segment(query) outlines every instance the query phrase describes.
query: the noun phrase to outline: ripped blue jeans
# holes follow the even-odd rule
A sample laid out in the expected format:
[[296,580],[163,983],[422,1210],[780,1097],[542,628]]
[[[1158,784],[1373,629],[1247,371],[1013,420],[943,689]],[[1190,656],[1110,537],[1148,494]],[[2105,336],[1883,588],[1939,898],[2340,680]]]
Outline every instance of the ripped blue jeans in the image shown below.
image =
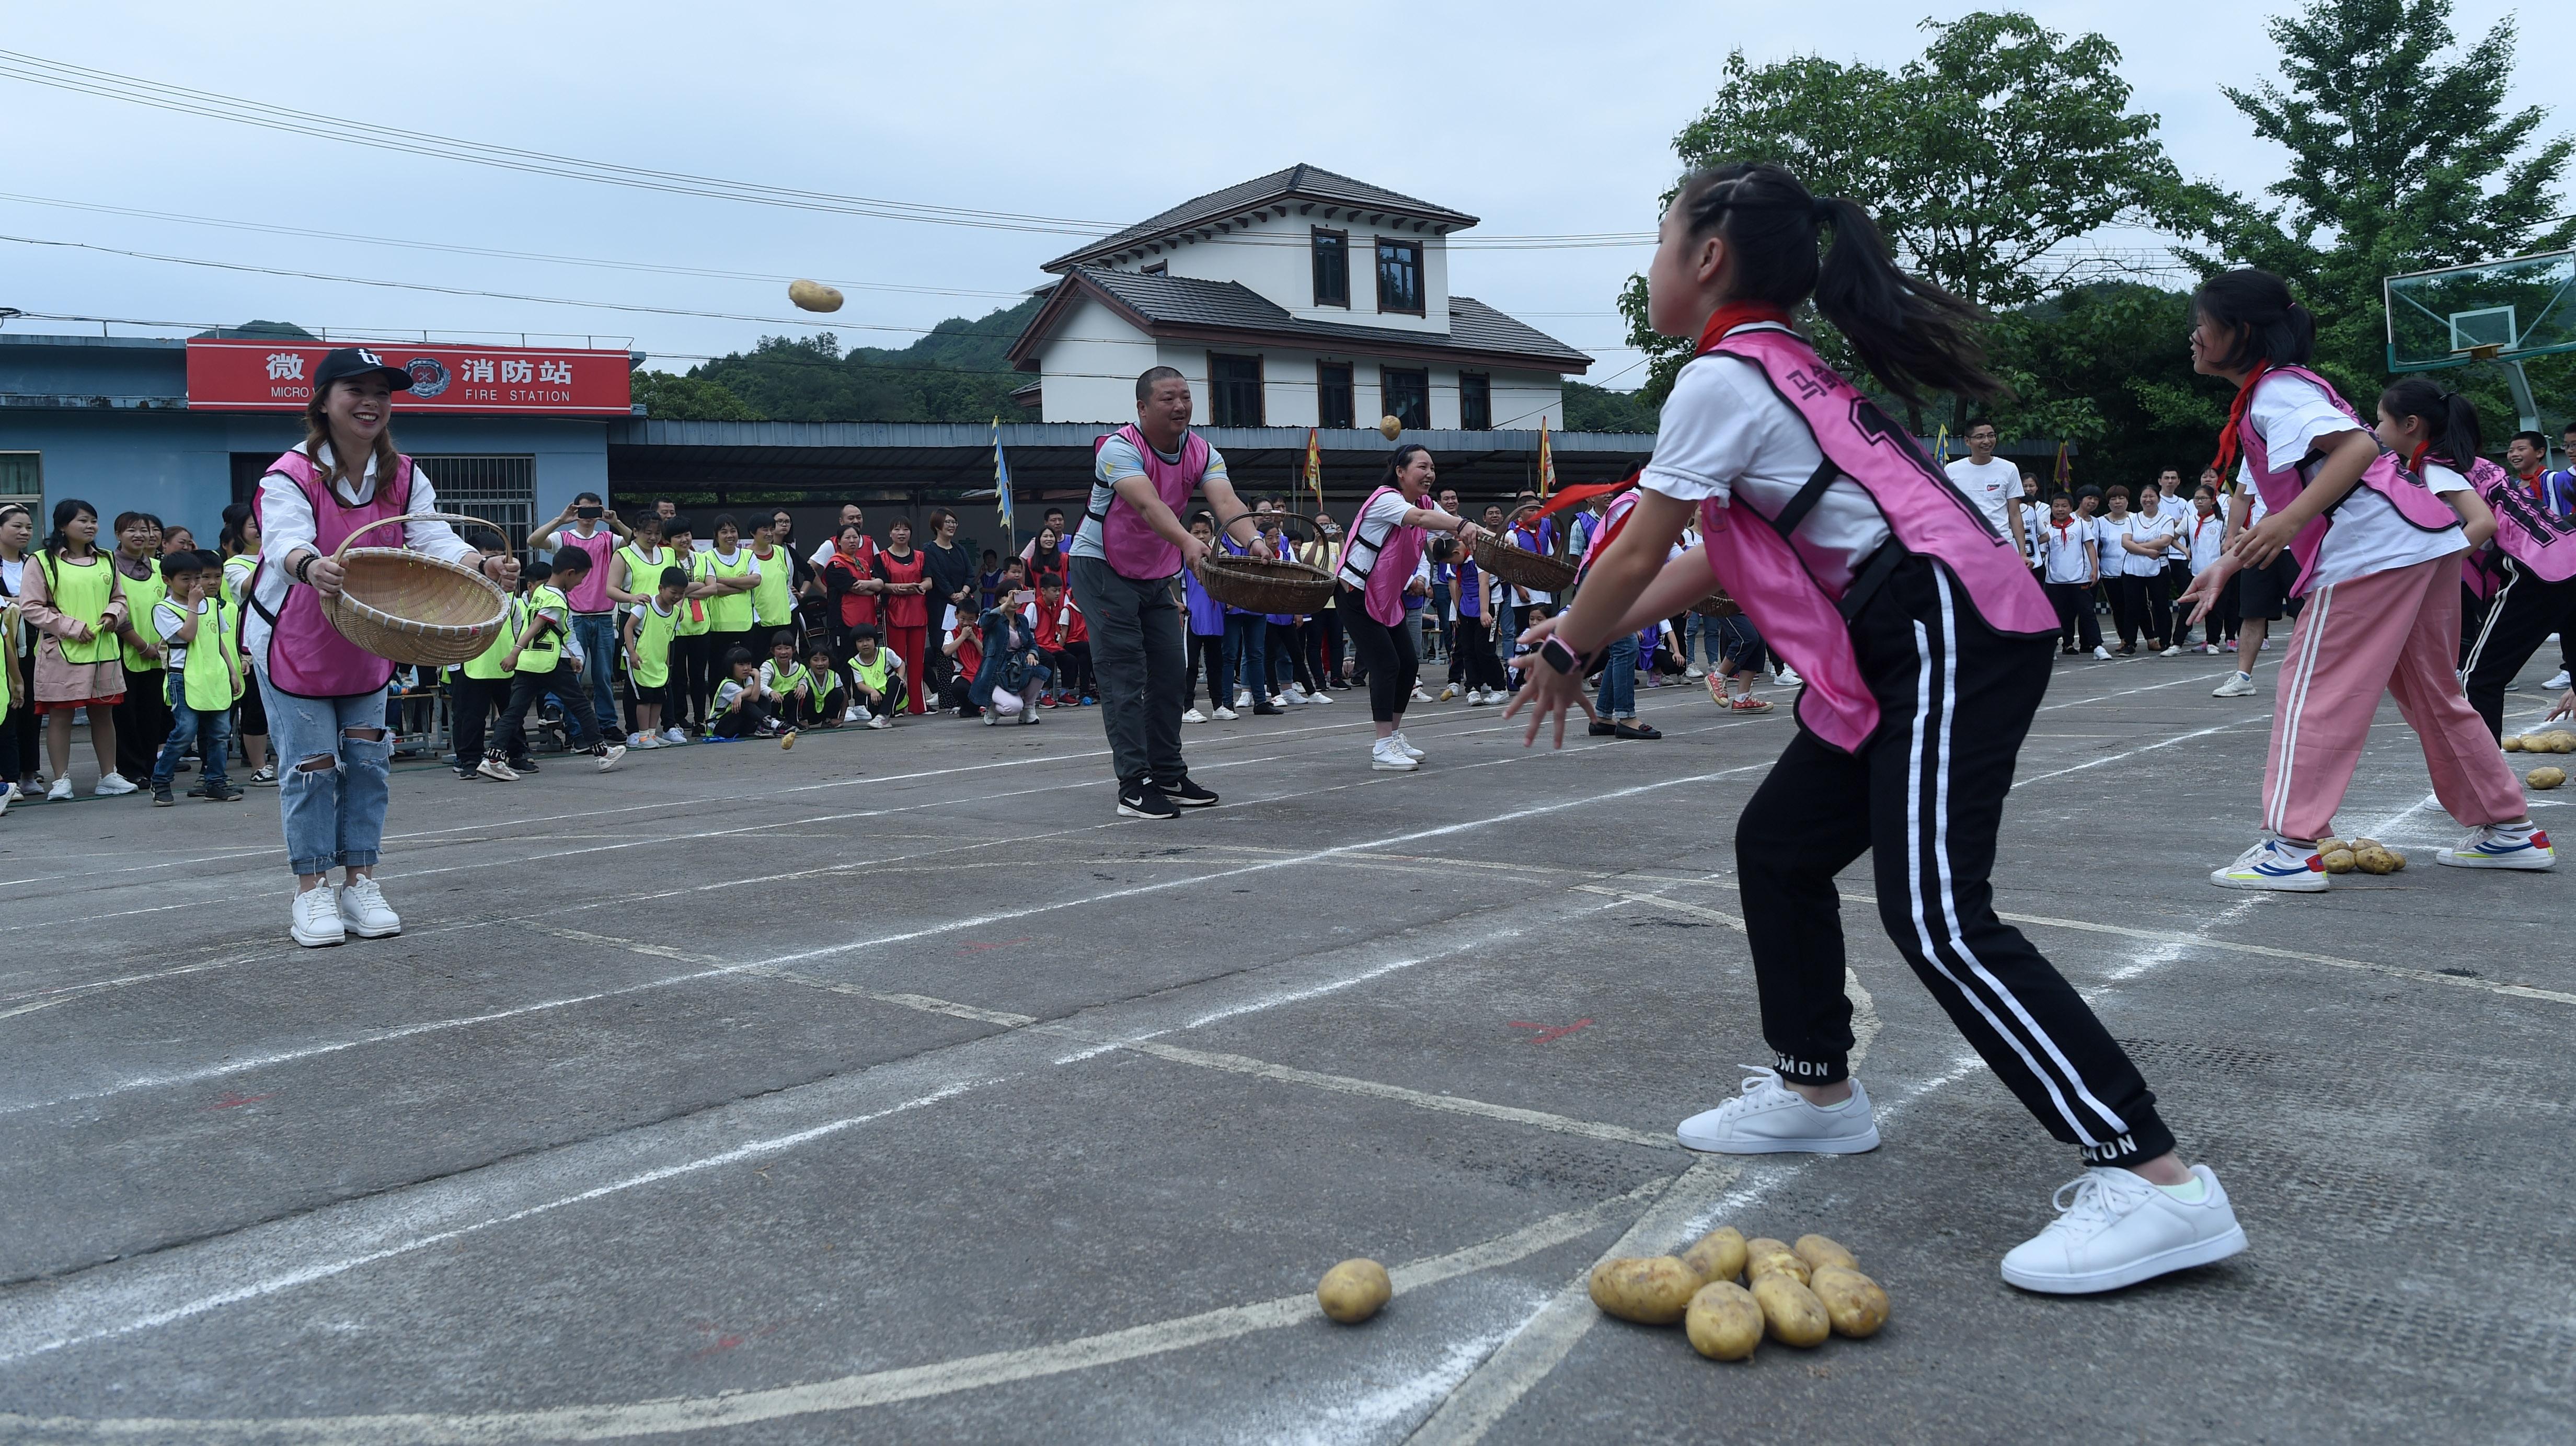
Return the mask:
[[[267,712],[278,777],[284,835],[292,871],[301,876],[319,875],[334,867],[371,868],[377,863],[389,797],[389,762],[393,744],[386,726],[386,690],[327,698],[302,698],[272,686],[263,667],[255,670]],[[374,739],[348,736],[350,729],[375,733]],[[332,760],[323,767],[307,766],[314,760]]]

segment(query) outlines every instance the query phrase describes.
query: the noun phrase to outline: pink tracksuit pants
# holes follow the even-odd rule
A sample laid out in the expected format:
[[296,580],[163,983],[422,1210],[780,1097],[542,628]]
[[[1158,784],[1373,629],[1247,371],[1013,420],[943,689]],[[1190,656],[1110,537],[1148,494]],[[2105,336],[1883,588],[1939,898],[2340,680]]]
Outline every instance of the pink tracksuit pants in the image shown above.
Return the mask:
[[2282,664],[2263,792],[2263,825],[2284,838],[2308,842],[2327,835],[2358,764],[2380,695],[2389,693],[2421,743],[2438,801],[2455,820],[2467,827],[2520,820],[2527,812],[2523,789],[2460,687],[2455,668],[2460,639],[2461,553],[2316,589],[2298,618]]

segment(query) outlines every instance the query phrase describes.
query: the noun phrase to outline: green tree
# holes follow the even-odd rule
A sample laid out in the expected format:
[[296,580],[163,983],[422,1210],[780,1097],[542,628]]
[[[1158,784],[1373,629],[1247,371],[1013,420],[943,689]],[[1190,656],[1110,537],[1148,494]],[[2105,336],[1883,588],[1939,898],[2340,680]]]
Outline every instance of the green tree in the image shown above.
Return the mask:
[[718,383],[768,418],[794,421],[980,422],[1020,414],[1009,393],[1035,378],[1010,368],[1007,351],[1043,301],[1035,298],[977,319],[950,318],[902,349],[852,348],[844,354],[837,336],[829,331],[806,337],[763,336],[749,353],[735,353],[694,368],[690,376]]
[[1643,401],[1637,393],[1613,390],[1568,378],[1564,384],[1562,398],[1564,430],[1586,432],[1653,433],[1658,427],[1657,409]]
[[667,420],[764,421],[765,417],[720,383],[691,375],[646,371],[638,371],[631,376],[633,401],[644,404],[649,418]]
[[[2280,273],[2319,318],[2319,368],[2356,399],[2375,395],[2386,375],[2384,276],[2576,244],[2576,221],[2562,215],[2558,187],[2576,147],[2569,137],[2539,138],[2546,111],[2537,105],[2507,114],[2498,102],[2513,74],[2518,29],[2509,15],[2455,57],[2451,0],[2311,0],[2304,12],[2271,20],[2268,32],[2281,50],[2280,81],[2222,90],[2262,136],[2290,151],[2289,175],[2266,190],[2276,205],[2231,199],[2208,229],[2217,251],[2194,257],[2205,270],[2247,263]],[[2501,392],[2500,382],[2489,376],[2478,389]]]
[[[2098,282],[2070,288],[2057,296],[2000,314],[1988,332],[1991,363],[2016,393],[1985,413],[2005,436],[2063,438],[2080,445],[2071,469],[2078,482],[2136,486],[2172,466],[2194,483],[2226,415],[2224,390],[2193,373],[2183,341],[2191,320],[2189,294],[2130,282]],[[2044,479],[2054,464],[2041,465]]]
[[[2023,306],[2104,269],[2103,257],[2068,244],[2117,219],[2189,220],[2198,197],[2184,186],[2156,136],[2158,117],[2132,111],[2117,47],[2098,33],[2068,38],[2017,12],[1975,12],[1949,23],[1924,21],[1931,38],[1923,55],[1894,71],[1806,56],[1755,68],[1739,52],[1729,55],[1715,102],[1674,139],[1686,170],[1734,160],[1771,161],[1793,169],[1816,193],[1844,196],[1871,211],[1907,268],[1984,307]],[[1644,278],[1634,277],[1620,299],[1635,342],[1657,358],[1642,394],[1658,404],[1690,350],[1690,341],[1657,337],[1645,323]]]

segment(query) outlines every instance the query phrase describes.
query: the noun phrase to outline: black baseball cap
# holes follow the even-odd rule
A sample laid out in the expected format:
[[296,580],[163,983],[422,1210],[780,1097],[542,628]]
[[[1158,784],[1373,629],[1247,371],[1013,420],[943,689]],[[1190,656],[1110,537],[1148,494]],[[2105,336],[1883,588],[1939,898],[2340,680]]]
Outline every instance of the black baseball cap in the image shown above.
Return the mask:
[[409,390],[413,384],[408,370],[385,362],[378,353],[363,347],[345,347],[332,350],[323,358],[316,371],[313,384],[317,393],[340,380],[381,372],[393,390]]

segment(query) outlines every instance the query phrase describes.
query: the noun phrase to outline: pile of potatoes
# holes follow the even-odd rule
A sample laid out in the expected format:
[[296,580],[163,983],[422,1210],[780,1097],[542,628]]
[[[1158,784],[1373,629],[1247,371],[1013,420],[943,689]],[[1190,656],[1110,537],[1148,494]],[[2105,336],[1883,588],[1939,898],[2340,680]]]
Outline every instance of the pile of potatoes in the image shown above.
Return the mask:
[[2324,868],[2330,875],[2358,871],[2375,875],[2385,875],[2401,871],[2407,866],[2404,853],[2388,848],[2375,839],[2359,838],[2348,841],[2328,836],[2316,844]]
[[2576,753],[2576,733],[2561,729],[2533,734],[2504,736],[2502,746],[2505,752],[2557,753]]
[[1683,1324],[1692,1347],[1711,1359],[1729,1361],[1749,1359],[1765,1334],[1791,1347],[1812,1348],[1834,1333],[1861,1339],[1877,1333],[1889,1316],[1889,1299],[1882,1287],[1859,1271],[1852,1252],[1821,1234],[1802,1235],[1793,1246],[1768,1237],[1747,1239],[1732,1226],[1716,1229],[1678,1255],[1611,1259],[1595,1267],[1588,1285],[1593,1302],[1607,1314],[1648,1325]]

